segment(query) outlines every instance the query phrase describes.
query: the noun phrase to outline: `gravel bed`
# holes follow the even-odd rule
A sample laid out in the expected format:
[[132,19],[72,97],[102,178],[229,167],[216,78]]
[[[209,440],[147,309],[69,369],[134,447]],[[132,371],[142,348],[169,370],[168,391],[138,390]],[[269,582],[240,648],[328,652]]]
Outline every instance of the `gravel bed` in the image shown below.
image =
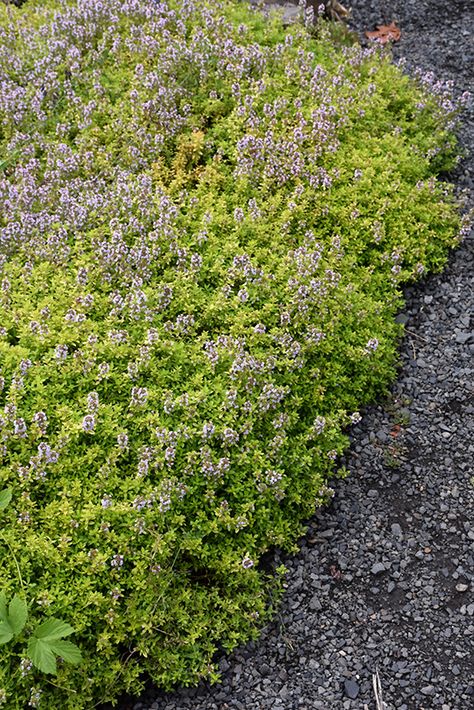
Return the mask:
[[[289,569],[286,593],[277,618],[263,631],[261,639],[220,660],[222,684],[164,694],[150,687],[139,701],[122,699],[120,710],[217,710],[376,709],[371,677],[378,668],[386,708],[400,710],[467,710],[474,707],[474,414],[474,237],[473,233],[452,255],[446,271],[406,291],[407,304],[399,318],[406,324],[406,335],[401,346],[402,369],[387,401],[366,411],[361,423],[354,428],[346,463],[352,476],[336,483],[332,504],[312,518],[298,556],[283,559]],[[398,20],[403,35],[393,53],[406,58],[409,67],[418,66],[444,79],[454,79],[458,90],[473,89],[474,53],[472,38],[474,3],[470,0],[371,0],[353,0],[352,27],[361,33],[384,21]],[[474,169],[472,158],[466,158],[453,176],[460,188],[469,190],[473,205]],[[468,152],[474,148],[474,118],[472,109],[466,113],[459,138]]]

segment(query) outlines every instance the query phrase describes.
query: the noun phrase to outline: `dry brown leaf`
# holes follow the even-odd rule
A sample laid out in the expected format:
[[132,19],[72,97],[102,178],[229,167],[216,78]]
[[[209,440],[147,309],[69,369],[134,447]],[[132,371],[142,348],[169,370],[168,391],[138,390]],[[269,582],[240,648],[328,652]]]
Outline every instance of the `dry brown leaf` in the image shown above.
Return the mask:
[[374,31],[366,31],[365,33],[366,37],[374,41],[384,44],[390,41],[397,41],[400,39],[401,33],[400,29],[393,20],[389,25],[381,25],[376,27],[378,28]]

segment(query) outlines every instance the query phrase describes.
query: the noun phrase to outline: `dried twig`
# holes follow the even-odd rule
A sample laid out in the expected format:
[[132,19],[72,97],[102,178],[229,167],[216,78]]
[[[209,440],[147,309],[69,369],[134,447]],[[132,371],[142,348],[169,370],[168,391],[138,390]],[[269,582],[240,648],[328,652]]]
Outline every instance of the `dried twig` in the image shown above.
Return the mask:
[[407,328],[405,328],[405,332],[418,339],[424,342],[429,344],[430,341],[423,337],[419,335],[413,331]]
[[376,705],[377,710],[385,710],[386,706],[383,700],[382,695],[382,688],[379,673],[377,668],[372,678],[373,682],[373,688],[375,697]]

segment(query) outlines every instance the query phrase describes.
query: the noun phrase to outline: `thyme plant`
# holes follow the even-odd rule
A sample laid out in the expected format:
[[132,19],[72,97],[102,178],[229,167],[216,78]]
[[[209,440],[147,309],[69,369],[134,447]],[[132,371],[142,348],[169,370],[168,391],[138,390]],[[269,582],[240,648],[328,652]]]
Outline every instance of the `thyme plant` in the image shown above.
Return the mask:
[[[455,163],[454,123],[458,110],[447,88],[427,76],[408,79],[381,48],[333,47],[321,23],[316,38],[300,25],[285,30],[277,17],[267,20],[241,3],[188,0],[30,0],[21,9],[0,4],[0,496],[2,500],[0,546],[0,618],[12,628],[0,657],[0,706],[79,710],[142,688],[145,674],[164,687],[218,678],[212,661],[217,648],[230,649],[256,635],[271,608],[282,569],[272,576],[260,563],[264,554],[276,546],[292,551],[308,517],[331,497],[330,476],[346,474],[336,463],[347,444],[347,428],[360,417],[359,409],[382,393],[394,375],[399,326],[394,319],[404,284],[441,267],[465,229],[450,188],[435,176]],[[50,644],[43,665],[25,662],[23,627]],[[74,630],[76,651],[62,639]],[[11,622],[17,606],[25,626]]]

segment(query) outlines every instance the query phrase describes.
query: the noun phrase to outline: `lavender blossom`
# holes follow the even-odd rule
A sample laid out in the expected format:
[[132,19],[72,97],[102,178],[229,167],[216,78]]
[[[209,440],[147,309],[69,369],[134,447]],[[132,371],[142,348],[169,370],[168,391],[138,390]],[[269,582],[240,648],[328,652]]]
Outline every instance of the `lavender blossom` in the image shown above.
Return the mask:
[[229,427],[226,427],[223,432],[222,437],[224,445],[230,446],[238,444],[239,439],[239,435],[236,431]]
[[115,554],[117,555],[114,555],[110,563],[111,567],[117,568],[121,568],[123,566],[124,560],[124,556],[120,554]]
[[94,415],[90,414],[88,414],[83,418],[82,425],[83,430],[88,433],[92,433],[94,432],[96,423]]
[[126,450],[128,447],[128,435],[125,433],[120,433],[117,437],[117,442],[120,449],[122,451]]
[[132,389],[131,406],[137,407],[145,405],[147,401],[148,397],[148,390],[143,387],[133,387]]
[[281,473],[274,470],[269,470],[265,472],[265,476],[267,481],[269,485],[273,486],[274,485],[281,481],[282,477]]
[[110,371],[110,366],[108,363],[104,362],[105,363],[100,363],[98,367],[98,374],[100,379],[105,379],[108,375]]
[[365,350],[366,354],[370,354],[374,352],[378,349],[379,343],[379,342],[377,338],[371,338],[367,343],[365,347]]
[[20,438],[25,438],[27,434],[27,427],[25,422],[23,418],[17,418],[19,419],[15,419],[13,423],[14,427],[14,435],[19,437]]
[[55,355],[56,359],[60,360],[64,360],[67,358],[68,352],[68,346],[66,345],[57,345],[55,349]]
[[97,392],[93,391],[88,394],[87,399],[87,409],[89,413],[93,414],[97,412],[99,407],[99,396]]
[[20,371],[22,375],[25,375],[28,370],[32,365],[32,364],[31,360],[27,359],[20,361]]
[[215,431],[215,427],[213,423],[211,422],[205,422],[203,426],[202,432],[202,436],[204,439],[208,439],[213,436],[213,435]]

